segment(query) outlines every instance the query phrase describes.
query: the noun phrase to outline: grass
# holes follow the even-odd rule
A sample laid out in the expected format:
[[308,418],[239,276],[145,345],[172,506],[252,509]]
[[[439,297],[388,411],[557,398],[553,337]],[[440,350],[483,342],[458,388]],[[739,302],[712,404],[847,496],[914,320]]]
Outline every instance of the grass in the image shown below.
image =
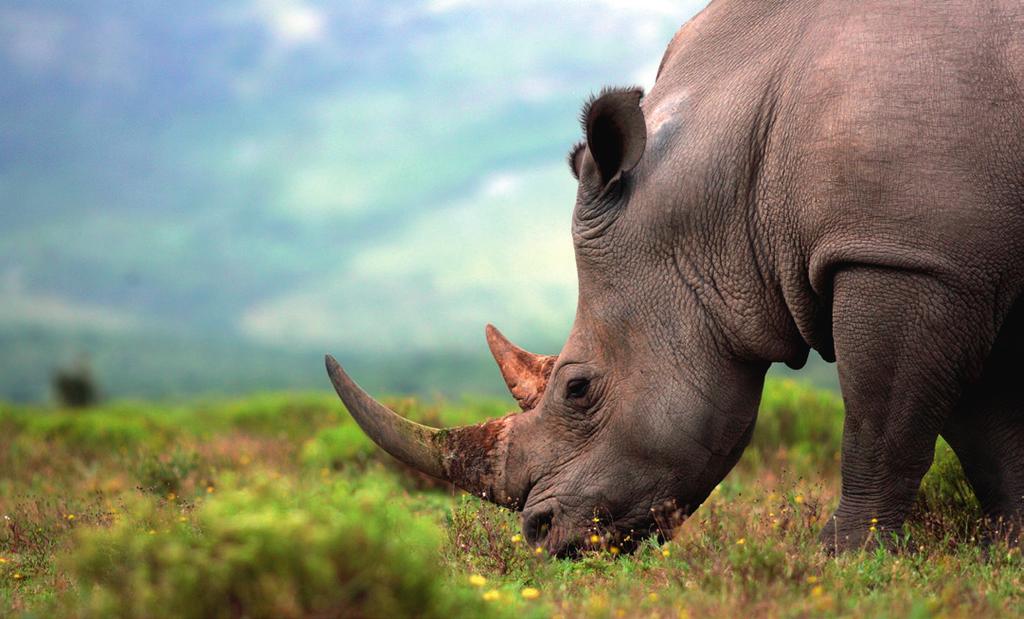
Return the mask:
[[[753,442],[736,469],[664,546],[648,541],[627,557],[606,544],[574,561],[555,560],[526,546],[515,515],[416,475],[371,446],[331,394],[267,395],[173,406],[128,401],[80,411],[0,405],[0,617],[277,617],[506,616],[529,617],[866,616],[1018,616],[1024,612],[1024,563],[1017,548],[979,544],[979,513],[954,456],[941,442],[912,519],[885,550],[869,549],[830,558],[819,550],[816,534],[837,501],[841,407],[839,397],[788,381],[769,381]],[[393,398],[389,404],[410,418],[434,424],[462,423],[501,413],[507,403],[476,399],[448,405]]]

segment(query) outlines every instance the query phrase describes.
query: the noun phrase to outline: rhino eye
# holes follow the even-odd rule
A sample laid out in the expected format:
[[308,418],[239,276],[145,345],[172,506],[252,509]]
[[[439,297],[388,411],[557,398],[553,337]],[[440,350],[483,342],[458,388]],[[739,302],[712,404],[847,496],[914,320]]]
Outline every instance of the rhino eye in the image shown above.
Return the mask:
[[566,386],[566,397],[569,399],[578,399],[583,397],[586,395],[590,385],[590,381],[587,379],[571,379]]

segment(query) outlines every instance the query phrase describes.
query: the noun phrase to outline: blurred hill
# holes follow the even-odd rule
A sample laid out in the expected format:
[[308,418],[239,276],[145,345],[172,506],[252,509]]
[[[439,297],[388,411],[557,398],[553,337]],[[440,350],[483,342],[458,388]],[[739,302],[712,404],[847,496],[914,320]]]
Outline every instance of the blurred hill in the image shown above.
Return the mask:
[[[72,355],[89,354],[107,394],[154,395],[323,385],[319,359],[328,350],[374,374],[367,382],[394,390],[461,390],[476,379],[471,361],[485,356],[481,326],[490,320],[527,346],[554,352],[567,333],[575,306],[575,274],[568,226],[575,188],[562,158],[581,133],[575,116],[585,96],[606,84],[650,83],[670,35],[704,2],[485,2],[474,0],[304,2],[285,0],[154,3],[40,1],[0,7],[0,189],[3,228],[0,245],[0,398],[37,399],[45,394],[49,370]],[[496,374],[480,390],[500,389]]]

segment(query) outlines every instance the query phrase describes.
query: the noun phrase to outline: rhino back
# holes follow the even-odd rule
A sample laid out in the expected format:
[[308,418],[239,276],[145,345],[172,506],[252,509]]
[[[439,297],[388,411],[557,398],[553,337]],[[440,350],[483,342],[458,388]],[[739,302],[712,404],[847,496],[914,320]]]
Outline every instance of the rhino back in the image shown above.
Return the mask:
[[1021,2],[796,0],[790,2],[718,0],[678,32],[665,54],[656,85],[644,102],[650,136],[646,156],[661,160],[648,174],[671,192],[687,193],[687,186],[698,186],[714,209],[734,209],[744,216],[721,218],[722,222],[747,222],[779,283],[780,295],[804,339],[829,358],[828,308],[832,274],[844,265],[859,263],[928,272],[970,292],[986,293],[1000,287],[1004,306],[1016,299],[1024,286],[1024,49],[1019,34],[1024,28],[1024,6]]
[[859,262],[923,270],[983,285],[1011,274],[1019,283],[1024,236],[1024,98],[1021,79],[1022,53],[1018,34],[1024,24],[1024,5],[1003,7],[981,2],[866,2],[851,12],[845,3],[826,3],[810,33],[805,67],[794,79],[785,108],[791,121],[782,147],[790,151],[775,171],[791,187],[798,235],[808,254],[811,281],[823,288],[836,264]]

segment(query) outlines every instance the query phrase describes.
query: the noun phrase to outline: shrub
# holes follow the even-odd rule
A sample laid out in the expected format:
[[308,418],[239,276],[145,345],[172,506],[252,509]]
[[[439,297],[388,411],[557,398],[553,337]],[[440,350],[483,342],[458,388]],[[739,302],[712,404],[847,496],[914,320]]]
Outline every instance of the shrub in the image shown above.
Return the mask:
[[198,469],[200,463],[197,453],[176,449],[169,454],[153,455],[144,456],[139,466],[137,476],[142,489],[162,496],[180,492],[184,481],[194,472]]
[[384,478],[369,476],[360,482],[341,482],[309,491],[281,481],[260,481],[254,487],[224,491],[213,496],[195,513],[195,525],[163,522],[153,507],[137,511],[132,521],[121,521],[108,530],[91,530],[82,535],[69,565],[80,592],[65,599],[64,615],[83,617],[195,618],[220,617],[440,617],[484,614],[483,601],[467,590],[445,590],[445,574],[435,566],[440,533],[430,519],[414,516],[398,502],[394,486]]
[[99,390],[94,376],[88,363],[84,361],[80,361],[73,366],[59,369],[55,371],[52,377],[52,388],[59,404],[64,407],[71,408],[82,408],[92,406],[99,401]]
[[146,417],[101,409],[92,409],[83,413],[71,415],[55,411],[43,413],[33,417],[27,430],[28,434],[48,440],[57,441],[81,457],[89,458],[106,457],[114,453],[133,450],[145,445],[157,443],[160,436]]
[[843,420],[843,407],[841,397],[835,393],[819,390],[792,380],[782,380],[768,379],[764,388],[756,430],[752,444],[767,448],[804,445],[818,446],[822,453],[833,453],[838,451],[841,443]]
[[232,428],[249,434],[287,438],[294,440],[308,437],[319,427],[337,422],[345,416],[343,408],[333,394],[317,393],[313,394],[260,394],[237,400],[222,400],[210,402],[202,407],[204,416],[212,418]]
[[467,570],[473,572],[504,575],[513,574],[521,575],[538,557],[531,552],[522,536],[517,516],[508,510],[486,503],[475,497],[463,495],[449,514],[446,524],[448,537],[445,549],[450,561],[463,563]]
[[915,506],[910,517],[910,522],[923,528],[924,532],[932,536],[945,537],[952,541],[967,541],[978,534],[982,519],[981,509],[957,457],[945,441],[940,439],[937,444],[933,463],[922,482]]
[[302,463],[308,466],[339,469],[352,464],[363,465],[371,459],[377,451],[376,446],[355,423],[350,422],[321,430],[302,447],[301,457]]
[[745,458],[746,465],[755,468],[765,465],[767,459],[778,456],[788,459],[797,459],[819,471],[829,471],[838,468],[838,456],[841,444],[843,424],[843,405],[839,394],[819,390],[788,379],[767,379],[765,386],[753,436]]

